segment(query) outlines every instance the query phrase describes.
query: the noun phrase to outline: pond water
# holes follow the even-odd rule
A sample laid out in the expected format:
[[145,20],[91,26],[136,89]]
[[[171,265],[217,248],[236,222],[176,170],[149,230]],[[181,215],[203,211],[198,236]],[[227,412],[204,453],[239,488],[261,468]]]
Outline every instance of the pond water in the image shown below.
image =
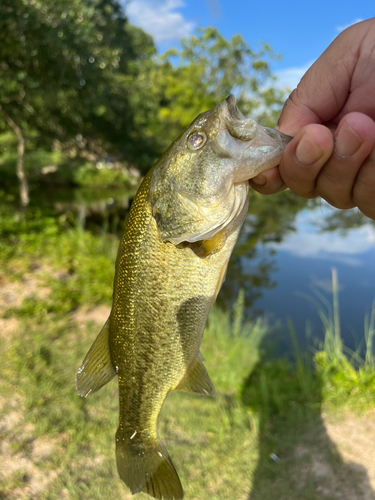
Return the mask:
[[272,323],[279,322],[278,332],[282,342],[286,340],[287,346],[289,337],[286,325],[287,318],[291,318],[300,340],[306,340],[305,333],[310,330],[313,338],[307,341],[311,344],[314,339],[323,339],[323,327],[317,311],[317,307],[328,312],[326,301],[332,305],[332,268],[336,269],[338,277],[341,332],[345,345],[351,349],[356,349],[364,337],[364,316],[370,314],[372,303],[375,299],[375,224],[363,217],[356,227],[344,229],[338,227],[334,230],[321,230],[325,220],[335,215],[331,207],[322,204],[316,208],[300,210],[294,221],[295,231],[285,235],[281,242],[262,245],[267,249],[274,249],[274,270],[271,277],[275,284],[274,288],[263,291],[262,296],[254,301],[254,307],[261,309]]

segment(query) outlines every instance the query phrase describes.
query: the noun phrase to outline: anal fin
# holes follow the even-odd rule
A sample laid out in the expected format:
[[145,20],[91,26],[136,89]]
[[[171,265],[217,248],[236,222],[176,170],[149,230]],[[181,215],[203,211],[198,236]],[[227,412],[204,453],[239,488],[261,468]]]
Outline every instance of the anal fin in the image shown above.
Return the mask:
[[116,375],[116,371],[112,364],[109,348],[109,320],[107,320],[87,354],[77,374],[75,384],[77,393],[81,396],[86,397],[95,392],[111,380]]
[[206,369],[203,364],[203,358],[200,351],[189,367],[184,377],[175,389],[175,390],[187,392],[193,392],[205,395],[215,396],[215,389],[213,384],[208,374]]

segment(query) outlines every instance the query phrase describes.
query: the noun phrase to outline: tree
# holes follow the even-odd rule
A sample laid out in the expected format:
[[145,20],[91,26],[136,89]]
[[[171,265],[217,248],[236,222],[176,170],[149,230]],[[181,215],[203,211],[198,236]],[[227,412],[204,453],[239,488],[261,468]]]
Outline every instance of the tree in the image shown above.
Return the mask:
[[197,34],[181,41],[181,49],[170,49],[158,59],[156,66],[150,68],[149,80],[152,84],[151,94],[159,106],[153,122],[149,125],[159,140],[159,154],[164,151],[186,126],[200,113],[220,103],[230,92],[236,95],[240,109],[246,115],[250,114],[253,118],[262,120],[264,125],[274,125],[283,101],[284,94],[273,87],[275,79],[270,72],[269,60],[276,57],[269,46],[264,43],[258,51],[252,50],[238,34],[228,41],[215,28],[197,29]]
[[0,4],[0,111],[5,123],[14,131],[18,141],[17,173],[21,188],[21,205],[28,205],[28,191],[24,167],[25,137],[32,129],[42,144],[50,144],[56,139],[62,142],[76,142],[76,137],[85,148],[104,152],[108,145],[134,160],[144,147],[141,137],[137,136],[132,110],[129,104],[133,81],[137,75],[137,61],[148,58],[156,51],[151,38],[139,29],[129,25],[119,3],[115,0],[56,0],[52,2],[40,0],[3,0]]

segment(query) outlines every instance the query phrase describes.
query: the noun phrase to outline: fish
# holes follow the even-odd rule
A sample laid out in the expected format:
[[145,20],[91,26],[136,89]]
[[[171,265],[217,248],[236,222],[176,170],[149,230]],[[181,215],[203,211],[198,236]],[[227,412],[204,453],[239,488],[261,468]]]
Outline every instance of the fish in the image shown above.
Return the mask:
[[119,394],[119,424],[116,434],[116,459],[119,476],[133,493],[144,492],[157,499],[178,500],[183,499],[183,490],[179,477],[166,448],[158,437],[157,426],[158,416],[169,392],[175,390],[214,396],[216,391],[204,365],[200,346],[208,314],[224,280],[229,259],[248,209],[249,179],[261,172],[279,164],[285,146],[291,138],[274,129],[263,127],[241,113],[234,96],[230,95],[223,102],[198,116],[166,151],[145,176],[133,201],[119,248],[116,262],[112,306],[110,315],[86,356],[76,376],[76,392],[83,397],[92,395],[117,375]]

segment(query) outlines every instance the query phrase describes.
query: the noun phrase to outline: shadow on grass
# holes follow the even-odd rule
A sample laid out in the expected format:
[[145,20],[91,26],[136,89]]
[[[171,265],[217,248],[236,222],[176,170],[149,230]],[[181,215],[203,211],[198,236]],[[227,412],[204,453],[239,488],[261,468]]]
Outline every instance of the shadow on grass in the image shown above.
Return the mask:
[[366,469],[362,465],[355,463],[345,463],[341,457],[334,442],[328,436],[322,412],[322,381],[311,371],[302,370],[298,364],[294,372],[285,360],[268,362],[261,360],[246,380],[242,389],[242,402],[252,416],[253,421],[259,432],[259,461],[252,479],[251,491],[247,500],[263,500],[267,499],[288,500],[313,500],[324,499],[361,500],[375,498],[375,493],[372,489]]

